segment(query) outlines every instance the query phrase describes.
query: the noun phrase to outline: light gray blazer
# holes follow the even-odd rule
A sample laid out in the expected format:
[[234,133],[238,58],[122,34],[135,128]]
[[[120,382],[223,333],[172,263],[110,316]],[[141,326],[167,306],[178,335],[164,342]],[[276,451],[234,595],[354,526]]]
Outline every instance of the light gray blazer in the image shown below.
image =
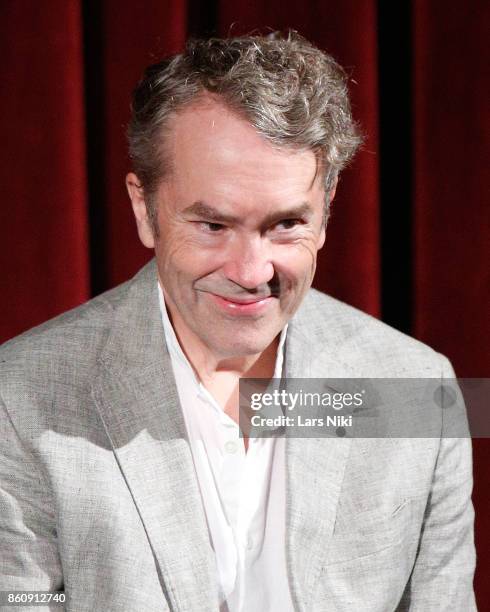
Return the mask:
[[[5,344],[0,351],[0,589],[56,590],[64,588],[69,612],[201,612],[218,610],[216,570],[173,374],[163,335],[157,298],[156,269],[153,260],[131,281]],[[473,529],[471,441],[467,438],[444,438],[444,434],[434,438],[411,439],[287,438],[287,563],[292,597],[298,612],[475,611],[472,583],[475,561]],[[289,325],[284,372],[290,377],[437,377],[454,375],[446,358],[367,315],[312,289]]]

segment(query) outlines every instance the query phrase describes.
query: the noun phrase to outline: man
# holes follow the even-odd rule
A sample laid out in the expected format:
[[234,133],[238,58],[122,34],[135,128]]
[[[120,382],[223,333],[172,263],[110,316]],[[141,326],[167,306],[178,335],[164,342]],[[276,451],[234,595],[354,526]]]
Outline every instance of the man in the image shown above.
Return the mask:
[[6,344],[1,353],[0,551],[1,565],[0,590],[65,590],[67,611],[148,611],[394,611],[475,610],[472,583],[474,564],[471,446],[468,438],[449,438],[441,415],[437,438],[250,437],[238,414],[239,378],[450,378],[454,375],[447,358],[370,317],[311,288],[318,250],[323,246],[329,209],[340,172],[360,142],[351,117],[344,74],[331,58],[297,35],[191,41],[184,53],[149,68],[135,92],[129,140],[134,169],[126,178],[140,239],[157,256],[133,280]]

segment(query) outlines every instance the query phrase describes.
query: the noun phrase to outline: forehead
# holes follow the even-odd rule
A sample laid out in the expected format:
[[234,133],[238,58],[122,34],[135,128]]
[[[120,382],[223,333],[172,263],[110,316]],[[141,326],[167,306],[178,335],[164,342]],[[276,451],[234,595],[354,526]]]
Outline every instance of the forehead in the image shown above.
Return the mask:
[[206,98],[179,112],[172,121],[166,142],[166,151],[172,161],[173,179],[182,186],[198,185],[203,189],[212,188],[219,192],[236,191],[269,192],[280,197],[281,193],[298,192],[305,194],[313,188],[321,173],[317,172],[317,157],[313,151],[276,147],[257,132],[252,125],[215,99]]

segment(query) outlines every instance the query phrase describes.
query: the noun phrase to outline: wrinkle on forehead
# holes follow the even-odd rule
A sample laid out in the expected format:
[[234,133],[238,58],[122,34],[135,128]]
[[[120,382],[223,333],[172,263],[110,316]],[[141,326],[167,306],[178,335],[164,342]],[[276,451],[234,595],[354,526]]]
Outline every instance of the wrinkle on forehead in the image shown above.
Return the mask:
[[[210,136],[220,141],[218,145],[213,146],[215,150],[221,148],[229,134],[229,126],[232,125],[235,132],[237,125],[241,126],[240,143],[243,147],[250,144],[250,139],[268,148],[268,153],[279,157],[295,155],[302,156],[306,155],[314,157],[314,168],[310,185],[312,187],[318,177],[324,181],[327,169],[320,151],[315,149],[297,147],[293,145],[275,143],[270,141],[254,127],[241,112],[234,109],[218,94],[211,92],[203,91],[182,108],[173,112],[162,138],[161,146],[169,168],[169,174],[173,168],[176,161],[176,154],[187,144],[188,148],[195,148],[196,142],[196,135],[202,135],[207,128]],[[223,130],[223,122],[228,125]]]
[[192,157],[197,158],[205,155],[220,164],[235,163],[245,171],[250,163],[250,167],[263,161],[269,161],[269,165],[275,162],[280,166],[284,161],[294,158],[296,163],[304,165],[312,165],[312,177],[317,173],[318,157],[313,150],[304,150],[282,147],[272,144],[249,123],[223,104],[207,102],[206,104],[190,107],[181,113],[175,120],[172,131],[172,138],[174,146],[174,153],[181,157]]
[[161,199],[179,210],[199,199],[217,204],[224,201],[232,206],[241,201],[247,209],[262,201],[266,208],[324,197],[322,174],[319,170],[319,156],[312,150],[303,150],[279,146],[270,142],[249,123],[223,103],[207,97],[182,110],[174,117],[165,144],[172,163],[172,173],[168,175],[169,181],[163,181],[160,187],[164,189]]

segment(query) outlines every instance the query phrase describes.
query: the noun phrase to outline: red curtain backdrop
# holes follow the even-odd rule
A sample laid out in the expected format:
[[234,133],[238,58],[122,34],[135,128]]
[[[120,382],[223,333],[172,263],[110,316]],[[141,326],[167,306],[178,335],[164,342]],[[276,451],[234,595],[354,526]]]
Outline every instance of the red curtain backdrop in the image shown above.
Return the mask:
[[105,0],[102,4],[103,42],[102,54],[104,98],[103,115],[105,119],[101,141],[101,145],[104,149],[104,160],[106,172],[104,179],[104,194],[100,204],[106,208],[106,272],[107,284],[112,286],[126,280],[149,259],[151,253],[142,247],[136,234],[132,211],[124,184],[124,177],[129,167],[125,152],[126,148],[125,127],[129,121],[131,92],[142,75],[143,68],[170,53],[177,53],[181,48],[187,32],[187,3],[170,0],[146,0],[142,2],[122,2],[118,0]]
[[[490,121],[487,106],[488,31],[490,6],[485,0],[383,3],[372,0],[251,1],[157,0],[52,0],[43,3],[26,0],[4,0],[0,5],[2,160],[0,167],[3,200],[0,210],[2,315],[0,319],[0,340],[5,340],[129,278],[152,254],[139,244],[123,180],[129,167],[125,139],[131,91],[146,65],[180,49],[188,35],[240,34],[254,30],[293,28],[335,56],[349,73],[354,112],[366,136],[365,145],[350,168],[342,175],[314,285],[408,332],[450,357],[459,376],[490,376],[489,328],[490,258],[488,190],[485,173],[489,165],[488,140]],[[476,531],[478,566],[475,584],[479,609],[490,609],[490,520],[489,477],[490,445],[488,440],[474,440]],[[389,306],[398,297],[400,314]],[[405,11],[403,18],[396,18],[395,10]]]
[[84,101],[82,30],[80,7],[75,1],[53,0],[47,12],[45,4],[20,0],[4,2],[0,5],[0,20],[2,32],[0,39],[2,93],[0,97],[0,115],[2,123],[2,160],[0,164],[0,181],[3,195],[0,210],[1,251],[2,264],[0,281],[3,306],[0,321],[0,335],[3,340],[85,300],[89,295],[89,269]]
[[[414,213],[415,274],[414,335],[450,357],[459,377],[490,377],[490,299],[490,203],[488,183],[490,120],[488,109],[488,38],[490,19],[489,2],[449,3],[417,1],[414,15],[415,81],[414,112],[415,116]],[[490,610],[490,519],[490,479],[488,467],[490,463],[490,439],[473,440],[474,472],[475,479],[473,499],[476,511],[477,572],[475,582],[480,610]]]

